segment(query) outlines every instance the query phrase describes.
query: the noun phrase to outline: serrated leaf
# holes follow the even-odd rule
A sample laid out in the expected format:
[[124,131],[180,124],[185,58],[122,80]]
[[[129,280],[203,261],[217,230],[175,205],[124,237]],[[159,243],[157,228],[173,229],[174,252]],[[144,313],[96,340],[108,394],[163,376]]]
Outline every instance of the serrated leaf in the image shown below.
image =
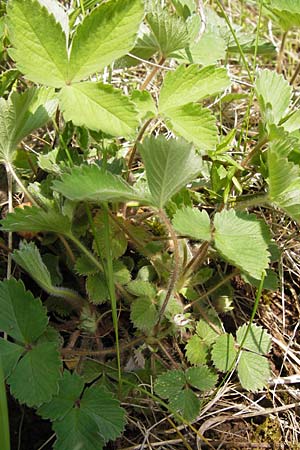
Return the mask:
[[127,137],[133,134],[138,125],[138,117],[133,103],[118,89],[116,89],[111,86],[100,83],[85,82],[63,87],[59,94],[60,106],[64,117],[66,121],[72,121],[74,125],[83,126],[96,131],[100,130],[110,135]]
[[14,213],[8,214],[1,222],[2,230],[7,231],[13,231],[50,232],[65,234],[69,234],[71,227],[71,223],[67,217],[53,210],[44,211],[43,209],[34,206],[32,207],[24,207],[24,209],[19,208],[15,209]]
[[[111,255],[113,259],[117,259],[124,255],[127,249],[128,241],[126,236],[121,226],[118,226],[118,223],[122,224],[120,217],[115,217],[113,220],[110,216],[109,221],[109,233],[110,239]],[[94,250],[98,253],[98,249],[97,246],[99,244],[101,254],[99,254],[99,258],[104,256],[106,251],[106,238],[105,231],[106,223],[105,223],[103,211],[99,211],[94,217],[95,232],[97,240],[97,244],[95,239],[93,245]]]
[[200,211],[200,210],[195,208],[189,207],[184,207],[176,212],[173,218],[173,227],[179,234],[192,237],[193,239],[209,241],[211,239],[210,220],[209,216],[205,210]]
[[184,372],[180,370],[170,370],[158,376],[154,386],[155,391],[160,397],[168,399],[172,399],[184,386],[186,381]]
[[272,123],[277,124],[284,116],[290,104],[292,89],[287,80],[285,80],[283,76],[278,74],[274,71],[265,69],[260,71],[256,80],[255,87],[256,93],[264,120],[268,123]]
[[105,279],[105,278],[102,273],[97,273],[88,276],[86,282],[86,288],[88,295],[90,301],[95,304],[101,304],[105,302],[109,299],[109,293]]
[[131,99],[133,103],[134,103],[138,112],[139,112],[139,116],[140,120],[144,120],[152,118],[156,116],[157,115],[157,111],[156,106],[152,97],[150,93],[147,91],[134,90],[131,95]]
[[24,347],[0,338],[0,363],[2,367],[4,375],[4,379],[8,377],[14,369],[17,363],[21,356],[24,352]]
[[194,64],[190,65],[187,67],[182,64],[173,72],[168,72],[164,80],[164,82],[160,92],[159,103],[159,112],[168,114],[168,110],[180,107],[192,102],[195,102],[223,91],[230,86],[230,81],[226,69],[209,66],[199,69],[198,65]]
[[93,74],[100,71],[105,67],[128,52],[133,46],[138,29],[143,17],[143,7],[140,0],[116,0],[102,4],[94,9],[84,20],[82,24],[78,26],[72,42],[72,47],[69,66],[69,81],[75,82],[84,79]]
[[278,150],[278,146],[280,146],[280,140],[279,143],[271,147],[268,152],[268,163],[269,175],[268,179],[269,189],[269,198],[271,202],[283,210],[291,217],[299,223],[300,223],[300,170],[299,165],[289,162],[287,157],[282,156]]
[[212,113],[206,108],[201,107],[199,104],[194,103],[190,103],[185,105],[167,110],[167,112],[163,114],[169,128],[173,130],[175,134],[184,138],[188,142],[192,142],[199,148],[200,152],[214,149],[218,142],[218,138],[216,120]]
[[147,14],[146,18],[152,33],[151,40],[155,42],[157,50],[159,51],[160,55],[166,58],[174,52],[187,46],[189,42],[189,34],[185,22],[180,18],[171,15],[165,11],[160,11],[158,12],[152,12]]
[[149,297],[138,297],[131,305],[131,311],[130,318],[136,328],[146,331],[150,330],[154,327],[157,322],[158,318],[158,312],[156,307]]
[[241,384],[243,388],[250,391],[255,392],[265,387],[271,374],[270,373],[269,363],[267,359],[260,355],[248,352],[243,351],[240,356],[238,367],[238,374]]
[[187,369],[185,373],[187,382],[192,386],[202,391],[210,390],[216,385],[217,379],[217,375],[211,370],[206,366],[201,366],[199,367],[192,367]]
[[70,32],[69,27],[69,19],[68,15],[62,6],[55,0],[38,0],[41,5],[45,7],[48,11],[50,13],[54,16],[55,20],[60,24],[68,40],[69,32]]
[[0,282],[0,308],[1,312],[0,317],[0,329],[8,334],[17,341],[28,344],[33,343],[45,330],[47,326],[48,320],[45,309],[39,299],[35,299],[30,291],[26,291],[23,283],[12,278],[11,279]]
[[146,174],[149,187],[155,206],[162,208],[169,199],[190,181],[196,177],[201,169],[201,158],[196,155],[192,147],[182,139],[177,140],[173,139],[168,140],[162,136],[156,138],[146,138],[143,143],[138,146],[145,166]]
[[[209,323],[202,319],[200,319],[196,326],[196,332],[199,337],[209,346],[214,343],[219,335]],[[220,328],[214,323],[215,327]]]
[[208,347],[199,336],[195,335],[189,339],[189,340],[185,347],[186,355],[186,357],[191,364],[195,365],[202,364],[206,364],[207,360],[208,352]]
[[191,389],[187,388],[177,393],[172,399],[171,398],[169,403],[171,408],[175,410],[181,414],[186,420],[190,422],[196,419],[196,418],[199,413],[201,404],[200,401],[195,394]]
[[266,7],[271,10],[276,19],[285,32],[294,27],[300,27],[300,4],[299,0],[271,0],[271,3]]
[[125,285],[130,282],[131,278],[131,273],[123,262],[119,260],[117,260],[113,262],[113,273],[114,281],[116,284]]
[[53,185],[53,189],[59,192],[71,200],[80,201],[86,201],[103,202],[108,201],[123,202],[142,199],[139,193],[135,190],[119,176],[107,172],[95,165],[90,165],[88,166],[74,167],[70,173],[63,175],[61,181],[54,181]]
[[214,220],[215,232],[214,231],[215,246],[222,256],[231,263],[254,278],[261,279],[262,273],[268,268],[269,260],[268,246],[270,242],[270,233],[265,223],[257,219],[255,215],[249,214],[242,212],[237,212],[232,209],[230,210],[224,210],[220,213],[216,213]]
[[249,325],[245,324],[238,328],[236,336],[238,344],[242,345],[243,340],[246,333],[247,333],[246,338],[243,344],[243,349],[251,350],[251,351],[262,354],[266,354],[270,351],[271,345],[271,339],[268,333],[262,327],[255,324],[251,324],[248,334],[247,330]]
[[232,335],[227,333],[224,333],[217,338],[213,346],[212,352],[211,356],[215,367],[224,372],[226,372],[232,368],[235,361],[237,355],[237,351],[235,348],[235,344],[234,339]]
[[20,141],[34,130],[43,126],[49,119],[54,112],[57,106],[57,102],[52,89],[42,88],[28,88],[25,92],[20,94],[15,91],[7,100],[0,98],[0,161],[8,162],[12,162],[18,145]]
[[28,350],[18,363],[15,369],[8,379],[11,391],[15,398],[21,403],[25,403],[30,407],[40,405],[51,400],[52,396],[56,394],[58,390],[58,383],[60,376],[61,361],[57,347],[54,343],[45,343],[39,344]]
[[51,421],[60,420],[74,407],[75,402],[79,399],[84,386],[83,380],[75,373],[71,374],[69,371],[65,370],[62,377],[59,381],[59,389],[57,395],[54,396],[50,402],[43,405],[38,409],[37,413],[45,419],[50,419]]
[[154,285],[147,281],[139,280],[135,280],[131,282],[126,286],[126,290],[133,295],[138,296],[145,296],[153,299],[156,295],[156,290],[154,286]]
[[97,273],[99,270],[91,261],[86,255],[82,255],[76,259],[75,266],[74,265],[75,272],[82,276],[92,275]]
[[14,48],[10,50],[10,54],[16,62],[17,68],[29,79],[34,82],[57,88],[62,87],[67,79],[67,63],[68,59],[67,50],[66,36],[60,24],[56,20],[38,0],[13,0],[8,3],[7,11],[8,15],[8,24],[10,40]]

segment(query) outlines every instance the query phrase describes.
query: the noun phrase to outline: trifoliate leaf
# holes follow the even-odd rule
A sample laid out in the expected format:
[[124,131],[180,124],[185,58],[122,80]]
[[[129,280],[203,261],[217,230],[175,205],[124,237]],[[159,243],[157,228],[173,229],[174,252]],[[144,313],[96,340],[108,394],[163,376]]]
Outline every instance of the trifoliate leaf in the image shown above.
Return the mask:
[[270,371],[268,359],[260,355],[244,351],[242,351],[239,361],[238,366],[238,374],[242,387],[247,390],[254,392],[264,388],[267,383],[270,376]]
[[168,111],[171,109],[178,108],[192,102],[195,102],[223,91],[231,84],[226,69],[221,68],[217,68],[213,66],[208,66],[201,69],[196,64],[187,66],[181,65],[173,72],[168,72],[164,80],[164,82],[160,92],[159,103],[159,112],[168,115]]
[[224,333],[217,338],[213,346],[212,353],[212,359],[215,367],[224,372],[228,371],[232,368],[235,361],[237,355],[237,351],[235,348],[235,344],[234,339],[232,335],[227,333]]
[[[109,221],[109,231],[110,239],[111,255],[113,259],[117,259],[121,257],[126,251],[128,243],[127,237],[122,229],[117,223],[121,223],[121,218],[117,217],[113,220],[110,216]],[[98,244],[100,248],[101,256],[105,255],[106,249],[106,240],[105,229],[106,225],[103,212],[101,211],[94,216],[94,221],[96,237],[93,243],[94,250],[98,253]],[[96,240],[97,238],[97,246],[96,244]]]
[[163,115],[169,128],[173,130],[175,134],[182,137],[188,141],[193,143],[199,148],[200,152],[204,152],[206,150],[210,150],[215,148],[218,142],[216,120],[212,113],[206,108],[201,107],[199,104],[194,103],[190,103],[185,105],[167,110]]
[[215,232],[214,231],[215,246],[222,256],[231,263],[254,278],[261,279],[262,273],[268,268],[269,258],[268,247],[270,240],[270,233],[265,223],[257,219],[255,215],[248,214],[243,212],[237,212],[232,209],[230,210],[224,210],[220,213],[216,213],[214,220]]
[[19,208],[15,209],[14,213],[8,214],[1,222],[2,230],[7,231],[14,231],[51,232],[63,234],[68,234],[71,229],[71,223],[67,217],[53,210],[44,211],[44,210],[35,206],[31,207],[25,207],[23,209]]
[[199,211],[198,209],[189,207],[184,207],[183,209],[177,210],[173,218],[173,227],[178,233],[182,235],[191,237],[198,240],[205,240],[209,241],[211,239],[210,220],[209,216],[205,210]]
[[61,181],[54,181],[53,185],[53,189],[59,192],[71,200],[82,201],[92,201],[97,202],[114,201],[118,202],[136,200],[141,200],[142,198],[138,192],[136,191],[120,177],[109,172],[107,172],[95,165],[91,165],[87,166],[76,167],[68,174],[63,174]]
[[178,394],[178,393],[184,386],[186,381],[184,372],[180,370],[170,370],[158,376],[154,388],[156,393],[162,398],[171,399]]
[[133,134],[138,125],[138,117],[133,103],[117,89],[111,86],[100,83],[85,82],[63,87],[59,94],[60,105],[64,117],[66,121],[71,121],[78,126],[83,126],[96,131],[100,130],[112,136],[122,136],[127,137]]
[[15,61],[18,69],[29,79],[34,82],[58,88],[64,85],[67,79],[67,61],[68,61],[66,36],[60,24],[56,20],[54,16],[37,0],[13,0],[8,3],[7,11],[8,13],[8,24],[10,40],[14,48],[10,50],[10,54]]
[[8,334],[17,341],[27,344],[33,343],[46,329],[48,321],[45,309],[39,299],[35,299],[30,291],[26,291],[23,283],[12,278],[11,279],[0,282],[0,329]]
[[61,361],[56,344],[46,342],[37,345],[28,350],[18,363],[16,367],[8,379],[8,383],[10,384],[11,392],[20,403],[26,403],[29,407],[38,406],[51,400],[52,396],[56,394],[58,390],[58,383],[60,376]]
[[277,124],[284,116],[288,108],[291,99],[292,89],[287,80],[284,79],[283,76],[278,74],[274,71],[265,69],[260,71],[256,79],[255,88],[261,111],[265,122],[272,124]]
[[131,307],[131,311],[130,318],[136,328],[146,331],[151,330],[155,325],[158,319],[158,312],[156,306],[153,302],[149,297],[140,297],[133,301]]
[[[209,323],[202,319],[200,319],[196,326],[196,332],[199,337],[209,346],[214,343],[219,335],[215,330]],[[221,332],[221,329],[214,322],[215,328],[219,328]]]
[[168,140],[162,136],[156,138],[146,138],[143,143],[138,146],[145,166],[147,179],[150,191],[152,195],[154,205],[161,209],[169,199],[190,181],[197,177],[201,168],[201,158],[196,155],[191,145],[187,144],[184,140],[178,140],[172,139]]
[[192,367],[186,370],[185,374],[187,382],[192,386],[197,389],[204,391],[212,389],[216,385],[217,379],[217,375],[211,370],[206,366],[202,366],[198,367]]
[[206,364],[207,360],[208,352],[208,347],[199,336],[195,335],[189,339],[189,340],[185,347],[186,353],[186,357],[191,364],[195,365],[202,364]]
[[112,2],[102,3],[97,7],[83,20],[82,24],[78,26],[72,41],[72,46],[69,67],[69,81],[73,82],[77,82],[97,72],[100,72],[103,68],[130,51],[134,43],[138,29],[143,17],[143,7],[140,0],[117,0]]
[[[255,324],[251,324],[248,333],[247,332],[248,329],[249,325],[245,324],[238,328],[236,336],[238,344],[241,345],[243,344],[242,348],[253,351],[253,352],[262,354],[266,354],[270,351],[271,345],[271,339],[268,333],[262,327]],[[244,342],[243,341],[244,337],[246,333],[247,333],[246,338]]]
[[59,381],[59,389],[57,395],[54,396],[50,402],[43,405],[39,408],[37,412],[45,419],[50,419],[51,421],[60,420],[68,413],[69,413],[74,406],[75,402],[80,399],[80,396],[84,386],[83,380],[75,373],[71,374],[69,371],[65,370],[62,377]]
[[99,304],[105,303],[109,298],[109,293],[104,275],[100,273],[96,273],[88,276],[86,282],[86,289],[88,294],[89,300],[93,303],[98,305]]
[[200,401],[192,390],[186,387],[185,389],[177,393],[174,397],[170,399],[169,403],[171,408],[176,411],[180,413],[187,421],[191,422],[196,418],[199,413],[201,404]]
[[131,282],[126,286],[126,290],[133,295],[138,296],[143,296],[148,297],[151,299],[155,298],[156,294],[156,290],[154,286],[154,285],[147,281],[139,280],[135,280]]
[[4,379],[8,377],[14,369],[17,363],[21,356],[25,352],[24,347],[8,341],[4,339],[0,339],[0,363],[2,367],[4,375]]

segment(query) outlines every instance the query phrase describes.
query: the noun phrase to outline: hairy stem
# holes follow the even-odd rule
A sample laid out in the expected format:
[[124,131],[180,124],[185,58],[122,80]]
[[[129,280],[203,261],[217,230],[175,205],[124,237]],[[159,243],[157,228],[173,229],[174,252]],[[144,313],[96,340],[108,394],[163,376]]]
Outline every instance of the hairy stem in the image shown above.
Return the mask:
[[152,70],[148,75],[140,87],[140,91],[141,90],[147,89],[146,88],[162,67],[166,59],[164,56],[161,56],[157,66],[154,66]]

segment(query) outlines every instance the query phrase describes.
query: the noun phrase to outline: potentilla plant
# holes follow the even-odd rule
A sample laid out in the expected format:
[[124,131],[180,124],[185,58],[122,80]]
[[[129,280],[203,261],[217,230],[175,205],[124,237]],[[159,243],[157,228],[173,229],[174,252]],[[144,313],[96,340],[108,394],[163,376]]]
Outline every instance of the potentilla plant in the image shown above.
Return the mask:
[[[133,388],[142,396],[148,395],[173,413],[177,421],[188,423],[196,418],[203,404],[235,369],[242,388],[255,392],[266,385],[270,376],[268,356],[271,340],[267,332],[253,321],[262,289],[276,289],[277,279],[272,265],[276,260],[276,246],[267,223],[248,209],[261,204],[277,208],[296,222],[300,223],[300,172],[296,149],[300,122],[299,111],[291,108],[292,90],[282,76],[268,70],[257,71],[253,88],[261,111],[261,124],[255,148],[241,159],[232,155],[236,129],[221,137],[215,113],[220,103],[218,99],[230,91],[231,75],[221,63],[232,46],[226,22],[210,9],[205,10],[207,25],[203,30],[196,2],[173,0],[163,8],[154,2],[136,0],[84,1],[78,9],[69,12],[56,0],[8,0],[5,19],[9,43],[8,53],[15,65],[13,76],[24,77],[21,90],[8,83],[0,101],[0,158],[7,171],[11,210],[1,221],[2,232],[10,232],[11,262],[34,281],[33,288],[19,275],[0,282],[0,330],[5,334],[0,340],[0,356],[6,381],[12,394],[19,402],[35,408],[40,416],[51,420],[56,437],[54,450],[99,450],[122,434],[126,424],[126,412],[120,403]],[[258,290],[250,322],[229,333],[219,315],[232,309],[230,279],[238,275]],[[50,132],[36,131],[45,145],[37,147],[33,173],[28,177],[20,171],[18,149],[23,139],[46,124]],[[23,191],[29,205],[13,210],[12,193],[14,186]],[[252,195],[249,182],[254,167],[264,185],[258,195]],[[168,371],[159,364],[154,371],[153,356],[160,352],[171,360]],[[180,359],[176,362],[164,344],[172,337],[176,341]],[[155,377],[154,393],[139,387],[139,378],[147,382]],[[215,269],[216,263],[228,267],[223,279]],[[147,76],[137,65],[148,62]],[[128,352],[132,353],[131,364],[123,358]],[[136,73],[132,82],[125,73]],[[30,231],[30,239],[19,237]],[[54,133],[52,148],[49,139]]]

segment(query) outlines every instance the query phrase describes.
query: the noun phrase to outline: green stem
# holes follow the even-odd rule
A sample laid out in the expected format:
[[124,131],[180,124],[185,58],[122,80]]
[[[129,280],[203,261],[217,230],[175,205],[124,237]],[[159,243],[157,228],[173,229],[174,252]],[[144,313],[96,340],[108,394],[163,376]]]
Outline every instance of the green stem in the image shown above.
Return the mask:
[[270,200],[268,194],[257,194],[259,195],[242,196],[235,199],[233,200],[236,202],[235,206],[237,210],[240,210],[248,208],[266,204],[266,203],[270,202]]
[[70,239],[89,259],[101,272],[104,272],[104,269],[102,265],[88,249],[81,243],[79,239],[78,239],[71,233],[69,234],[67,234],[66,237]]
[[3,370],[1,360],[0,358],[0,450],[10,450],[10,440],[9,421],[7,404],[6,389]]
[[[13,201],[12,192],[13,188],[12,175],[9,166],[5,165],[6,170],[7,174],[8,194],[8,209],[9,213],[13,213]],[[7,260],[7,278],[8,280],[11,276],[12,270],[12,257],[11,252],[13,248],[13,236],[12,232],[8,232],[8,247],[11,251],[8,253]]]
[[31,195],[28,190],[20,179],[17,175],[12,165],[8,162],[5,163],[7,173],[9,172],[19,186],[25,194],[28,199],[32,204],[32,205],[39,206],[36,201]]

